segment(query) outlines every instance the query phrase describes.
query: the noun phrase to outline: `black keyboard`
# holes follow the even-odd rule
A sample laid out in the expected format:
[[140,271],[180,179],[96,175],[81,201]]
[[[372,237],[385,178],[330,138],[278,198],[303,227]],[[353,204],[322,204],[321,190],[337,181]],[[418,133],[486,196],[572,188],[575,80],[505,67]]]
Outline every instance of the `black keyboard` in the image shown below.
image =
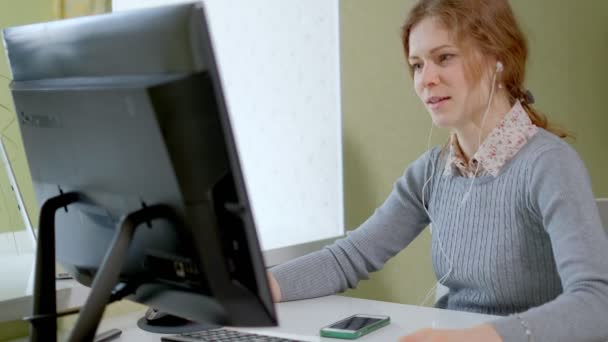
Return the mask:
[[212,329],[190,333],[185,333],[177,335],[162,337],[160,341],[171,342],[230,342],[234,341],[245,342],[304,342],[301,341],[277,337],[255,334],[221,328],[219,329]]

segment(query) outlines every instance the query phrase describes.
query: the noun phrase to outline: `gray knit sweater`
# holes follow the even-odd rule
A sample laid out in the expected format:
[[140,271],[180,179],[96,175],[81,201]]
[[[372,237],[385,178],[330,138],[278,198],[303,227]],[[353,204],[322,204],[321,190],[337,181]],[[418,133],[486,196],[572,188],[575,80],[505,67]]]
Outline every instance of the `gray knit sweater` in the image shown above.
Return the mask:
[[[428,151],[409,166],[387,199],[367,221],[331,246],[275,267],[271,271],[278,281],[285,301],[330,295],[355,287],[360,279],[368,279],[369,273],[381,269],[385,262],[406,247],[431,221],[423,207],[421,194],[424,182],[433,174],[433,161],[436,168],[432,181],[425,188],[425,203],[432,219],[432,258],[436,277],[441,278],[453,267],[444,284],[449,287],[449,293],[436,304],[449,309],[506,316],[491,322],[505,342],[528,341],[523,324],[528,325],[536,342],[608,341],[608,239],[602,228],[585,166],[572,148],[553,134],[540,129],[512,159],[508,161],[496,177],[490,175],[477,178],[468,197],[462,201],[470,186],[470,179],[442,174],[444,162],[438,147]],[[441,253],[440,244],[449,260]]]

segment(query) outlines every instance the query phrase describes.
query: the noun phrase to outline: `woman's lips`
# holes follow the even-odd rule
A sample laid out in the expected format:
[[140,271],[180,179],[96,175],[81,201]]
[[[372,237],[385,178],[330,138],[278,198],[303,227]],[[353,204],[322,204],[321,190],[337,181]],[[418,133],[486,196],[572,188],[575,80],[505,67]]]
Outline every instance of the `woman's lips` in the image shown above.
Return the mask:
[[444,105],[450,98],[451,97],[432,97],[427,101],[427,105],[432,109],[437,109]]

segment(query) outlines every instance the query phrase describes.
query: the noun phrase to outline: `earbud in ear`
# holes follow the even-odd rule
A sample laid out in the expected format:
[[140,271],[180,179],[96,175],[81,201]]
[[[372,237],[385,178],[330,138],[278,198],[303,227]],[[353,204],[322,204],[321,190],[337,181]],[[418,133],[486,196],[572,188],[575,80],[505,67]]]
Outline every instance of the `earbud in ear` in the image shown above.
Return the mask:
[[496,72],[500,73],[501,72],[503,71],[503,66],[502,62],[498,61],[497,60],[496,67]]

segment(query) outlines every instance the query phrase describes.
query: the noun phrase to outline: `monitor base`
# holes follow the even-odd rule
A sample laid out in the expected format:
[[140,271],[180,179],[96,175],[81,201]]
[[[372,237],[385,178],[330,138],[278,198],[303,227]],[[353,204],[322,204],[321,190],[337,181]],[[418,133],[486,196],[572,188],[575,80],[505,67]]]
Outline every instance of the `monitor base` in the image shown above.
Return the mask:
[[175,316],[167,314],[163,314],[163,318],[156,320],[150,320],[145,317],[140,318],[137,322],[137,326],[142,330],[154,333],[173,334],[187,333],[211,329],[221,328],[222,326],[209,323],[200,323],[194,322]]

